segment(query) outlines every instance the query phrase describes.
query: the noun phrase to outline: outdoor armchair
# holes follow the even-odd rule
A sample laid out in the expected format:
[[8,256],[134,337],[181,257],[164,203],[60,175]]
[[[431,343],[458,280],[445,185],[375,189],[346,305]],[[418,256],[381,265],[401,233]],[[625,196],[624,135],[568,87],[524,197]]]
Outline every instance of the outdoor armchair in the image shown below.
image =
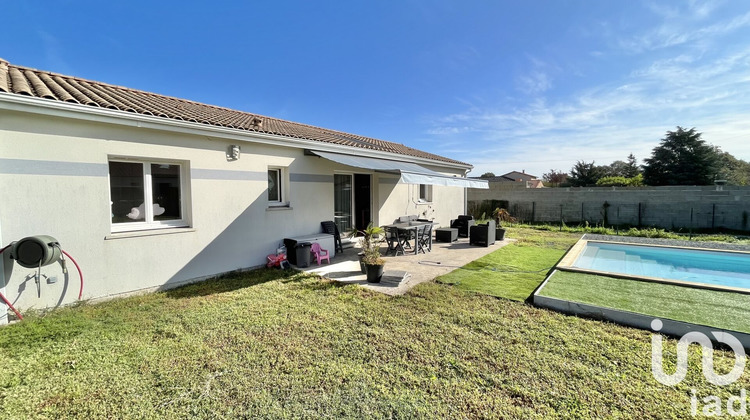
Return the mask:
[[486,247],[495,243],[496,230],[496,223],[493,219],[485,224],[471,226],[470,231],[470,244],[473,245],[485,246]]
[[473,216],[469,215],[461,215],[456,219],[451,221],[450,227],[458,229],[458,235],[461,237],[469,237],[469,230],[471,226],[475,225],[475,221],[473,220]]

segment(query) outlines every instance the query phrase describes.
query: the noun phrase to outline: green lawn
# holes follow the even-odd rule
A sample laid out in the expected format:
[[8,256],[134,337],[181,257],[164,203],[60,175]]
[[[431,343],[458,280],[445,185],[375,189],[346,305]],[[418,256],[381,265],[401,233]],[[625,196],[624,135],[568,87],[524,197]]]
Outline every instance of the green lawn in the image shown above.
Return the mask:
[[580,238],[582,234],[538,230],[527,228],[507,228],[506,236],[517,241],[504,247],[446,275],[438,277],[437,282],[454,285],[460,289],[474,291],[518,301],[525,301],[538,285],[542,283],[548,272],[574,243]]
[[687,322],[750,333],[750,326],[747,322],[750,318],[750,295],[738,293],[717,291],[664,284],[606,277],[588,274],[558,271],[539,293],[544,296],[585,303]]
[[[672,388],[657,383],[650,373],[651,349],[649,332],[569,316],[436,283],[424,283],[403,297],[388,297],[353,285],[341,286],[321,279],[271,270],[263,270],[165,292],[54,311],[42,317],[28,316],[26,321],[0,329],[0,410],[4,419],[49,418],[215,418],[346,417],[403,418],[426,417],[457,418],[609,417],[658,418],[688,417],[691,388],[700,396],[715,395],[725,399],[750,385],[747,373],[738,383],[723,387],[710,386],[701,376],[699,351],[691,351],[691,369],[685,381]],[[714,353],[718,371],[727,371],[734,361],[733,355],[718,351]],[[667,366],[673,365],[675,340],[667,340]]]

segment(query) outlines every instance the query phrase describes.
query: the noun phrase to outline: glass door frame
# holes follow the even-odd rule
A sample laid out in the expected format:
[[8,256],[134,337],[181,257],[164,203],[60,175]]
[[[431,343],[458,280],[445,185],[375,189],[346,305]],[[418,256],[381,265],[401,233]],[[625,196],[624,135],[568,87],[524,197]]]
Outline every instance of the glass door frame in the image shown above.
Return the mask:
[[370,195],[369,199],[370,207],[370,214],[373,219],[374,224],[376,215],[373,209],[374,195],[373,181],[374,183],[374,174],[369,172],[338,171],[334,171],[334,222],[339,225],[338,220],[342,217],[336,215],[336,205],[335,192],[336,184],[335,179],[336,175],[347,176],[349,177],[351,184],[351,191],[349,199],[350,203],[350,211],[348,224],[350,228],[346,231],[342,230],[340,225],[339,228],[341,234],[344,235],[353,228],[356,224],[355,218],[357,210],[355,207],[355,175],[359,174],[362,175],[368,175],[370,184]]
[[[333,185],[334,191],[334,222],[337,226],[341,234],[344,235],[350,231],[353,225],[354,209],[354,178],[353,173],[334,172],[334,181]],[[336,176],[347,176],[349,179],[350,190],[349,199],[349,208],[348,221],[345,222],[346,227],[341,222],[341,218],[347,217],[336,214],[340,211],[337,208],[336,189],[337,187]]]

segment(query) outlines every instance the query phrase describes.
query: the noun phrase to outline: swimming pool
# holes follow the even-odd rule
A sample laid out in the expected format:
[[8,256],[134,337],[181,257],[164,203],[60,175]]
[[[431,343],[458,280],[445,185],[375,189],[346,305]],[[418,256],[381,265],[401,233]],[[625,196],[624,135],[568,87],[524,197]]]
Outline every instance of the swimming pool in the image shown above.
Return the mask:
[[558,268],[567,268],[576,271],[611,273],[639,279],[652,280],[665,280],[669,282],[684,283],[715,288],[741,290],[750,292],[750,253],[645,245],[589,241],[584,241],[569,261]]

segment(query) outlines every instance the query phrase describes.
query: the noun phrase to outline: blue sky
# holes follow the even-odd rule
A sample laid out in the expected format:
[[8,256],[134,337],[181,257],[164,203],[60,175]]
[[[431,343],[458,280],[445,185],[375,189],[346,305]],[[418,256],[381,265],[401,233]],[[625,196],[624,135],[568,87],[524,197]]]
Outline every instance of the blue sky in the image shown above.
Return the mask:
[[540,176],[552,168],[567,171],[578,159],[605,164],[633,153],[640,159],[647,157],[668,129],[696,127],[707,141],[743,159],[750,160],[750,4],[743,1],[411,1],[298,1],[124,2],[118,1],[5,1],[0,56],[14,64],[37,68],[393,141],[472,163],[474,176],[489,170],[498,174],[521,169]]

